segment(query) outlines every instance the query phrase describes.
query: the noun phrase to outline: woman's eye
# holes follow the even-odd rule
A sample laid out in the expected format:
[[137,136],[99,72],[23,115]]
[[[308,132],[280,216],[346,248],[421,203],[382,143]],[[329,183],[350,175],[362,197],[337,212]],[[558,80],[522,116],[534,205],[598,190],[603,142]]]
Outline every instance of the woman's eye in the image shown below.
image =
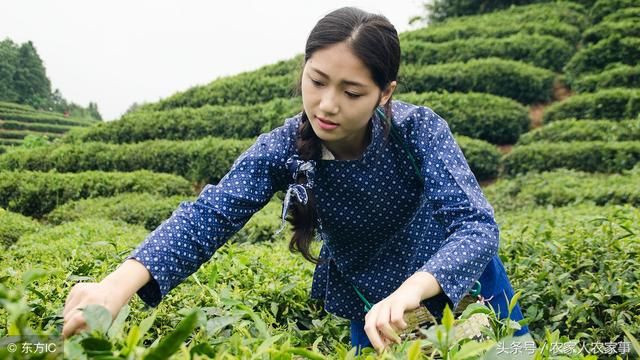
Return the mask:
[[362,96],[361,94],[358,94],[350,92],[346,92],[347,96],[354,99],[358,98]]
[[323,85],[321,82],[312,78],[309,80],[311,80],[314,86],[319,87]]

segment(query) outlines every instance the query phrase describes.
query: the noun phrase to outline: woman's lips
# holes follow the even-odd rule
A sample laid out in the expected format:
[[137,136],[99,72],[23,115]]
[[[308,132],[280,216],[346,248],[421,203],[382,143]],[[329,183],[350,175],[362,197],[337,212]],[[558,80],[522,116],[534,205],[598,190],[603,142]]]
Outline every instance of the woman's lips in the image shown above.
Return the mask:
[[325,130],[331,130],[337,128],[339,125],[332,122],[328,120],[316,116],[316,118],[320,127]]

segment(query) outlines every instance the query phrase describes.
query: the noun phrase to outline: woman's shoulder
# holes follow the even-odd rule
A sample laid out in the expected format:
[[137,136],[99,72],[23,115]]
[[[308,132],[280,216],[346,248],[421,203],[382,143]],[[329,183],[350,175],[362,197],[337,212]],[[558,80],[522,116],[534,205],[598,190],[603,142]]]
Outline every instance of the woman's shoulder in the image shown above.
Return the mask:
[[398,100],[393,100],[392,105],[393,121],[395,126],[402,134],[406,138],[412,138],[419,137],[424,138],[426,135],[430,137],[439,132],[448,126],[447,122],[430,108],[428,106],[418,105]]
[[282,125],[275,128],[258,136],[255,144],[265,156],[270,155],[279,155],[279,157],[284,156],[295,150],[295,146],[297,133],[301,120],[301,113],[300,113],[286,119]]

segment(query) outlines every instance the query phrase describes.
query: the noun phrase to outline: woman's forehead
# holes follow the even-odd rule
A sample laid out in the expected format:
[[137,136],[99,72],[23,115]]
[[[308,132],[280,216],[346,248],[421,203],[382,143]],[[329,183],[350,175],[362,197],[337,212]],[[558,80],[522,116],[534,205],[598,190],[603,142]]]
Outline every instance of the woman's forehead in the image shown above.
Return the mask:
[[370,71],[365,65],[353,52],[350,48],[343,43],[339,43],[322,49],[316,50],[308,60],[305,65],[305,70],[310,70],[319,75],[328,78],[332,81],[338,81],[347,85],[361,86],[365,87],[374,85]]

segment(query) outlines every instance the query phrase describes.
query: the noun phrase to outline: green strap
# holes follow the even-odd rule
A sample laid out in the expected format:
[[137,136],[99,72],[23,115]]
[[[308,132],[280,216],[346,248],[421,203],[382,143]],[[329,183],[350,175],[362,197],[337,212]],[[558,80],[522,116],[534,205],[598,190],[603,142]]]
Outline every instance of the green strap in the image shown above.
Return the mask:
[[[371,303],[367,300],[364,296],[354,284],[352,284],[352,286],[357,294],[363,302],[365,304],[364,308],[365,312],[368,312],[372,307]],[[475,297],[479,296],[481,291],[481,283],[478,281],[476,281],[470,290],[470,294]]]
[[383,120],[389,126],[391,135],[396,141],[400,143],[408,157],[413,167],[418,179],[421,184],[425,184],[422,175],[414,157],[409,149],[398,133],[397,127],[395,125],[391,120],[387,118],[383,110],[379,106],[376,110],[378,114]]
[[369,302],[359,290],[356,286],[352,284],[352,286],[356,292],[357,294],[364,303],[365,304],[364,308],[365,312],[368,312],[372,307],[372,306]]
[[470,294],[475,297],[476,297],[480,295],[481,291],[481,283],[478,281],[477,280],[472,288],[471,287]]

